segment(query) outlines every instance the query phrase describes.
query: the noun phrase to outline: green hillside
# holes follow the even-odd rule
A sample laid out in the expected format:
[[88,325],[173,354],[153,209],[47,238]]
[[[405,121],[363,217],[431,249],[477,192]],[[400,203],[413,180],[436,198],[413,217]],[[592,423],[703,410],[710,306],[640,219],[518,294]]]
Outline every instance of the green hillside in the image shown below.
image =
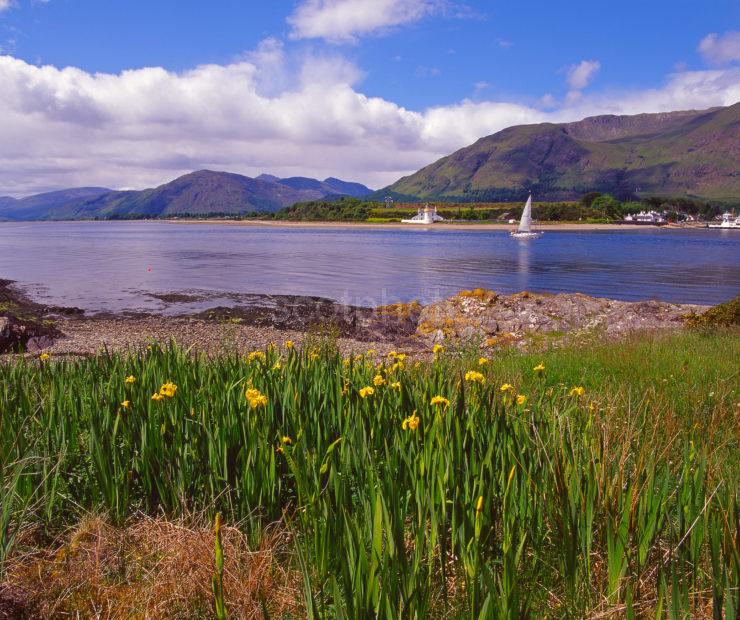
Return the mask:
[[740,174],[737,163],[740,158],[740,102],[729,107],[700,111],[689,111],[629,116],[599,116],[572,123],[556,124],[547,123],[507,128],[439,160],[379,192],[406,198],[473,201],[522,200],[530,190],[541,200],[562,200],[575,199],[590,191],[608,192],[622,198],[651,195],[692,196],[717,200],[737,200],[740,196]]

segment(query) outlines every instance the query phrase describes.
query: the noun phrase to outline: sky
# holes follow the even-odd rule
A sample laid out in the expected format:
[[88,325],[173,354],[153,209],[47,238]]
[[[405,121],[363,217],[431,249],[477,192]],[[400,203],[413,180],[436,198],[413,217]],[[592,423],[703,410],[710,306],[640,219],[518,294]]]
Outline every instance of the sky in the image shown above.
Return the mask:
[[483,137],[515,124],[570,121],[597,114],[632,114],[729,105],[740,101],[740,3],[735,0],[335,0],[0,0],[0,195],[20,196],[74,186],[103,186],[118,189],[152,187],[196,169],[225,170],[253,176],[265,172],[282,176],[337,177],[381,187]]

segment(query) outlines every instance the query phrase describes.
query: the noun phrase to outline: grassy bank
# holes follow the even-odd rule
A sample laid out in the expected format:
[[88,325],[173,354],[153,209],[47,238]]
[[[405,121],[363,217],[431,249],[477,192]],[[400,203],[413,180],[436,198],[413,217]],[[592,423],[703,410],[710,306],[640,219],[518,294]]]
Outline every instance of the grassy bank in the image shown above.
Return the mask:
[[[263,550],[278,528],[281,542],[267,559],[281,595],[273,599],[267,586],[250,589],[259,613],[322,617],[453,617],[498,618],[667,616],[732,617],[738,605],[738,375],[740,341],[734,333],[686,334],[637,338],[620,343],[482,359],[475,349],[439,351],[431,362],[415,362],[397,354],[379,362],[370,355],[343,360],[328,341],[208,361],[173,348],[154,347],[132,356],[104,355],[81,360],[17,359],[0,365],[1,559],[8,583],[15,587],[44,569],[46,591],[74,570],[80,539],[65,537],[66,529],[95,513],[120,537],[137,514],[209,521],[218,511],[232,533],[225,537],[225,605],[238,617],[237,582],[248,569],[244,549]],[[215,542],[210,530],[198,529],[202,544],[154,545],[176,526],[156,524],[155,535],[134,537],[112,567],[87,581],[106,584],[121,616],[143,612],[129,585],[151,578],[152,544],[157,547],[156,561],[190,551],[201,571],[189,573],[193,583],[174,608],[164,605],[161,617],[196,617],[216,613],[220,579],[212,554]],[[58,606],[70,614],[98,594],[78,579],[74,599],[60,586]],[[51,548],[54,552],[34,573],[27,568]]]

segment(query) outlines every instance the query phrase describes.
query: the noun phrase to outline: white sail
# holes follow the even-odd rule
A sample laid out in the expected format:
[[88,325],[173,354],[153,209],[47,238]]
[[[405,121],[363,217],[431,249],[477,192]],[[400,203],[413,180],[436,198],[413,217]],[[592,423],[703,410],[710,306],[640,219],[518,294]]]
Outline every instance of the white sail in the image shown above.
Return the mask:
[[524,232],[528,233],[531,232],[531,217],[532,199],[531,194],[527,200],[522,215],[518,229],[518,232]]

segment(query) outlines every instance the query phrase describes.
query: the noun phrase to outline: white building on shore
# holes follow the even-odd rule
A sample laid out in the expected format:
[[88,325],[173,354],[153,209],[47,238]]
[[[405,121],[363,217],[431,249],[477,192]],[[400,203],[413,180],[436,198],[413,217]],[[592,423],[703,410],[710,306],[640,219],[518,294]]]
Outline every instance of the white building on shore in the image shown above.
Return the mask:
[[443,221],[444,218],[438,215],[436,206],[431,206],[427,204],[423,207],[418,207],[417,215],[409,219],[402,219],[401,223],[420,224],[433,224],[434,222]]

